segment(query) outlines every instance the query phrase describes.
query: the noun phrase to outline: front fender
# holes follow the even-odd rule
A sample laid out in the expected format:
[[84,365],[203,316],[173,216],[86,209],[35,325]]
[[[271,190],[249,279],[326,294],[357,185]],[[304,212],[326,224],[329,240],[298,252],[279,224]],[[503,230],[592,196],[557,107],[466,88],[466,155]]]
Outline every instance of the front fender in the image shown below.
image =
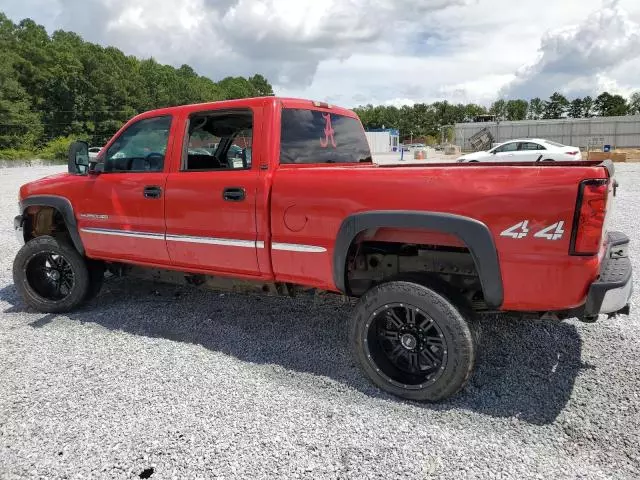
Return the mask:
[[27,208],[33,206],[45,206],[54,208],[60,212],[64,220],[74,246],[81,255],[85,255],[85,250],[78,231],[78,228],[72,204],[67,198],[53,195],[34,195],[22,199],[20,203],[20,210],[23,216]]

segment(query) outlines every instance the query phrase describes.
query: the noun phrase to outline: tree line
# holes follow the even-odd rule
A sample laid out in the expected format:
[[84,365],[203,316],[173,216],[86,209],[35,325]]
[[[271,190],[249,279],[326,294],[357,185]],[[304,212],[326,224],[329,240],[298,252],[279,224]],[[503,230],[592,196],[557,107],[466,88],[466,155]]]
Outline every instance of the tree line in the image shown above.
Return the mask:
[[444,100],[430,104],[421,103],[410,106],[360,106],[355,109],[366,128],[392,128],[399,129],[403,140],[419,137],[424,138],[430,143],[436,143],[444,136],[448,138],[451,134],[451,129],[445,128],[455,123],[471,122],[481,116],[492,115],[498,120],[521,120],[530,119],[535,120],[544,119],[604,117],[611,116],[640,114],[640,92],[633,93],[628,100],[620,95],[603,92],[594,99],[589,96],[570,100],[556,91],[546,100],[534,98],[529,101],[521,99],[506,100],[502,99],[496,100],[489,108],[475,104],[451,104]]
[[105,47],[85,41],[77,34],[60,30],[49,35],[43,27],[28,18],[16,24],[0,11],[0,150],[6,158],[34,151],[56,151],[52,155],[59,155],[71,137],[87,139],[92,145],[103,145],[129,118],[142,111],[175,105],[267,95],[273,95],[272,85],[260,74],[248,77],[228,77],[218,82],[199,75],[188,64],[177,68],[160,64],[152,58],[141,60],[112,47]]

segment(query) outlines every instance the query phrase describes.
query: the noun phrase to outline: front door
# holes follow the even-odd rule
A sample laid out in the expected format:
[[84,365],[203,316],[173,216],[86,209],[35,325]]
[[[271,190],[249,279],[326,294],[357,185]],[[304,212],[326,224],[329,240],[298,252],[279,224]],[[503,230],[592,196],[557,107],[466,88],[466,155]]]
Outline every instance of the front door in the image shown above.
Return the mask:
[[91,257],[164,265],[170,263],[165,240],[165,192],[168,163],[171,153],[171,140],[174,134],[171,130],[172,122],[171,115],[141,119],[127,127],[108,148],[100,162],[102,173],[87,177],[86,199],[77,204],[77,214],[80,232],[87,254]]
[[517,150],[518,144],[517,142],[510,142],[502,145],[495,150],[495,155],[493,161],[504,162],[510,162],[516,160],[515,155]]
[[169,174],[166,189],[166,210],[167,246],[172,263],[175,267],[239,275],[255,276],[259,274],[257,251],[256,204],[257,195],[262,191],[258,166],[251,158],[253,147],[254,119],[253,112],[248,109],[227,111],[215,110],[194,113],[189,117],[179,169]]

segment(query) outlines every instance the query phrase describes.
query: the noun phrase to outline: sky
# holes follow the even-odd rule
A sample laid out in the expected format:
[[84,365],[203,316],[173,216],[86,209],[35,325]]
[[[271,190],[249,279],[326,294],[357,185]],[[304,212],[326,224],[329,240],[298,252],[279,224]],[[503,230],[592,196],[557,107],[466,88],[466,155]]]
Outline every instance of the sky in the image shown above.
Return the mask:
[[51,32],[57,29],[74,31],[89,41],[117,47],[126,53],[173,65],[189,64],[200,74],[218,80],[230,75],[262,74],[272,83],[276,94],[328,101],[348,108],[369,103],[399,105],[441,100],[488,105],[498,98],[546,98],[556,90],[570,97],[598,94],[605,90],[627,96],[640,88],[640,1],[636,0],[0,0],[0,9],[14,21],[31,18]]

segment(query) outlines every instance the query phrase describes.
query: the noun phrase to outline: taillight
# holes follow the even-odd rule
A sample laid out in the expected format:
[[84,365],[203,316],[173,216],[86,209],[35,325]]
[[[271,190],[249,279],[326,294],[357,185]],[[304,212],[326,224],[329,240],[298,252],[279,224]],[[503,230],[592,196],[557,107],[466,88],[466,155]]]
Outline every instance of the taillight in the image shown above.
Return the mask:
[[571,240],[570,254],[575,255],[593,255],[598,253],[602,241],[603,229],[606,213],[606,209],[608,190],[608,179],[595,179],[591,180],[584,180],[580,184]]
[[566,154],[574,156],[578,154],[579,153],[581,152],[578,151],[569,151],[565,152]]

